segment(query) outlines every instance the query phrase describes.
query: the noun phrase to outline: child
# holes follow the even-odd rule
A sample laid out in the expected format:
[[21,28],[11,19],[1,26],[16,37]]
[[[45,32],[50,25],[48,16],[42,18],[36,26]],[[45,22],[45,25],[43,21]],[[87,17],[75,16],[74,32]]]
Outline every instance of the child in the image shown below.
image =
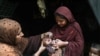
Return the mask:
[[90,49],[89,56],[100,56],[100,44],[93,43]]
[[[49,56],[61,56],[62,51],[59,47],[55,45],[57,41],[57,39],[53,39],[53,34],[51,32],[47,32],[45,33],[44,33],[40,36],[42,36],[42,43],[39,49],[35,54],[34,56],[40,56],[40,55],[44,50],[44,49],[48,50],[49,54],[48,52]],[[43,46],[44,46],[44,47],[43,48]]]
[[50,31],[53,33],[54,37],[52,38],[58,39],[56,45],[62,49],[62,55],[65,56],[81,56],[83,52],[84,45],[84,41],[82,32],[80,26],[76,20],[74,18],[70,10],[65,6],[61,6],[55,11],[54,15],[55,13],[55,19],[57,24],[53,26],[53,27]]

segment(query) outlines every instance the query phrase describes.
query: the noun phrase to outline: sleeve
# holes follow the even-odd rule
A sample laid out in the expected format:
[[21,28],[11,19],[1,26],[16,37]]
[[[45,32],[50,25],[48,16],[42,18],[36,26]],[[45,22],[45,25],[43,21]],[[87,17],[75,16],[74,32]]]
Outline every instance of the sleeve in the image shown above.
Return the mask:
[[66,51],[67,49],[67,53],[71,53],[68,55],[75,56],[80,56],[81,55],[83,50],[84,44],[83,36],[81,36],[81,34],[75,30],[72,34],[72,35],[69,36],[69,38],[73,38],[73,40],[69,41],[68,40],[68,44],[66,48],[67,48]]
[[[29,37],[29,41],[28,45],[23,53],[24,56],[31,56],[35,54],[33,53],[36,53],[39,48],[41,44],[42,38],[41,40],[41,35],[35,35],[37,36],[33,36]],[[40,56],[48,56],[48,55],[47,51],[44,51],[43,54],[42,52]]]
[[37,36],[33,36],[29,37],[29,41],[28,44],[23,53],[23,55],[31,55],[35,53],[38,49],[41,44],[41,35],[35,35]]

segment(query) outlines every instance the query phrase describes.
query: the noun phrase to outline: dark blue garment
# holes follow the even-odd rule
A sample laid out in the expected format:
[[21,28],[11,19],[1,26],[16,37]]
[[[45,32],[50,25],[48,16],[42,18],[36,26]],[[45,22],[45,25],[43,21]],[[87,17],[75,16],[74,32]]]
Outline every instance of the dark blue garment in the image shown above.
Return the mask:
[[[35,35],[37,36],[33,36],[29,37],[29,42],[23,53],[23,56],[32,56],[39,48],[41,44],[41,35]],[[47,56],[48,52],[47,54],[47,51],[44,51],[43,54],[42,52],[40,56]]]

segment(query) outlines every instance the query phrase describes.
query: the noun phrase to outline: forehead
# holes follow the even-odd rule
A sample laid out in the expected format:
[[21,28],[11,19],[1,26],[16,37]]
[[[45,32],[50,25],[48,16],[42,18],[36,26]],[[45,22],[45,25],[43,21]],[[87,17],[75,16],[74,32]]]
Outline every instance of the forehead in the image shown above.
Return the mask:
[[91,51],[95,52],[99,52],[99,49],[91,47]]
[[56,20],[64,21],[63,20],[65,21],[66,19],[62,17],[58,16],[56,16]]

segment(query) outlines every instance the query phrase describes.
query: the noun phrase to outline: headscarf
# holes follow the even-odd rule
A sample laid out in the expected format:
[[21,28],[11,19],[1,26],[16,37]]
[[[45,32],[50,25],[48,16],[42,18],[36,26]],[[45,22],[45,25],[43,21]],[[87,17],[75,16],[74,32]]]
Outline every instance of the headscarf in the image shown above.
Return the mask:
[[0,20],[0,42],[6,44],[16,47],[15,46],[20,50],[23,51],[28,42],[28,39],[23,37],[19,38],[15,37],[20,34],[21,30],[21,25],[16,21],[12,19],[6,18],[4,18]]
[[60,7],[54,12],[64,16],[70,23],[74,22],[75,20],[71,12],[67,7],[63,6]]
[[[22,45],[20,45],[22,48],[18,48],[20,47],[16,44],[19,44],[17,42],[17,38],[16,37],[19,33],[20,35],[21,30],[21,26],[20,25],[17,21],[7,18],[2,18],[4,19],[0,19],[0,47],[1,51],[0,49],[0,55],[3,56],[10,56],[8,55],[13,56],[14,55],[18,56],[22,56],[21,50],[24,48],[22,47],[23,43]],[[25,46],[26,45],[24,45],[24,46]],[[11,53],[11,54],[10,55],[10,53]]]
[[8,18],[4,18],[0,20],[0,42],[4,43],[15,46],[16,44],[16,36],[20,33],[21,29],[21,27],[19,23],[18,23],[14,20]]
[[[75,30],[77,30],[77,32],[82,33],[81,29],[79,25],[74,18],[70,10],[68,10],[70,9],[65,6],[62,6],[58,8],[55,12],[55,15],[57,13],[65,17],[65,19],[67,19],[69,23],[70,24],[66,26],[68,27],[63,28],[59,28],[56,24],[50,31],[52,31],[54,33],[55,37],[56,39],[56,37],[60,38],[62,36],[66,36],[67,38],[66,34],[70,34],[74,33]],[[81,33],[80,35],[82,35]],[[63,40],[65,40],[64,38]],[[57,34],[57,35],[56,36],[56,34]]]

